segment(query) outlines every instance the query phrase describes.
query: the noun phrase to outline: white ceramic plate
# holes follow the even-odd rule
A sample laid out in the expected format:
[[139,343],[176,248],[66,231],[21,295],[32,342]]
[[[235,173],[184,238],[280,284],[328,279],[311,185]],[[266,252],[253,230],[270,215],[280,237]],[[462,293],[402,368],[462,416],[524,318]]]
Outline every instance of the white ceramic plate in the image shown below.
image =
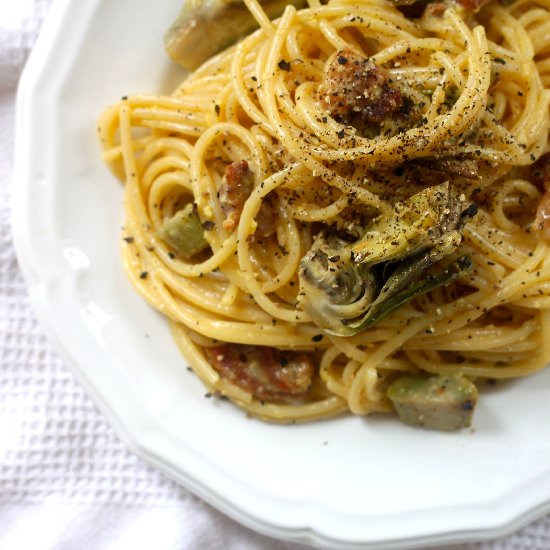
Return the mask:
[[210,503],[247,526],[276,537],[334,548],[397,548],[489,538],[509,532],[550,509],[550,371],[483,393],[475,419],[475,430],[449,434],[404,428],[392,419],[343,418],[298,426],[271,425],[247,418],[229,403],[204,398],[204,388],[185,367],[163,319],[137,296],[123,274],[119,257],[122,219],[122,189],[101,162],[95,136],[96,119],[104,107],[121,96],[137,92],[170,91],[183,75],[163,55],[162,34],[178,10],[179,0],[152,2],[148,0],[59,0],[54,6],[22,78],[18,102],[18,113],[14,225],[18,254],[37,313],[54,345],[130,448]]

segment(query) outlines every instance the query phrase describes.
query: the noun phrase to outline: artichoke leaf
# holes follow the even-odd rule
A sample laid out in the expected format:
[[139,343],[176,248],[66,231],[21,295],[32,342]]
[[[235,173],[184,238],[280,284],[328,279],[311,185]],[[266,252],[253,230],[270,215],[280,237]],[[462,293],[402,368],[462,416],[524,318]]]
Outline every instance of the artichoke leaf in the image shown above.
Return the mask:
[[427,293],[441,286],[444,286],[461,277],[471,270],[473,265],[471,259],[467,256],[461,256],[446,267],[439,273],[435,274],[427,274],[417,280],[411,285],[395,293],[391,291],[396,287],[396,281],[386,284],[375,301],[370,306],[368,312],[362,320],[358,323],[352,323],[342,322],[355,332],[365,329],[388,316],[391,313],[406,303],[414,298]]
[[448,183],[426,188],[374,219],[357,242],[351,244],[337,236],[322,231],[316,238],[311,249],[301,260],[299,303],[317,325],[336,335],[349,336],[370,326],[413,298],[457,279],[471,268],[471,261],[464,256],[452,261],[447,261],[462,241],[462,231],[466,222],[477,213],[477,205],[465,203],[465,199],[456,196]]

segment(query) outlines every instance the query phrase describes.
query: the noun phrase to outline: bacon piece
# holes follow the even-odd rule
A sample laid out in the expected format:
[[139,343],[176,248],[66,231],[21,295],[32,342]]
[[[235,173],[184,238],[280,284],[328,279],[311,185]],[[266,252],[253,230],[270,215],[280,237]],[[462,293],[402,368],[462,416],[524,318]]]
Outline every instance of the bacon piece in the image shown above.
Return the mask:
[[319,96],[322,104],[334,117],[346,123],[350,122],[354,117],[359,116],[364,122],[379,124],[399,110],[403,104],[403,98],[401,93],[391,86],[388,72],[383,68],[376,65],[370,60],[359,56],[351,50],[342,50],[335,53],[327,62],[324,74],[324,79],[319,88]]
[[284,352],[271,347],[234,344],[227,344],[204,349],[208,359],[216,371],[225,379],[260,399],[286,401],[291,401],[303,398],[311,386],[314,370],[313,364],[308,354],[296,352]]
[[530,167],[530,175],[533,182],[536,185],[540,188],[542,187],[544,190],[548,190],[550,187],[550,153],[547,153],[542,156],[534,163]]
[[451,176],[459,177],[470,180],[475,180],[479,179],[478,171],[479,169],[477,161],[474,159],[463,159],[448,157],[450,158],[430,158],[418,159],[412,162],[412,164]]
[[550,243],[550,153],[547,153],[537,160],[531,167],[531,179],[537,186],[543,190],[543,194],[538,206],[536,216],[534,222],[534,227],[540,232],[543,239]]
[[256,219],[257,223],[257,228],[254,235],[259,238],[266,238],[272,235],[276,232],[276,214],[272,206],[264,201],[261,205]]
[[246,160],[232,162],[225,168],[225,172],[220,186],[219,195],[221,206],[226,218],[223,223],[224,230],[233,230],[238,224],[243,207],[253,188],[253,174],[249,169],[248,164]]

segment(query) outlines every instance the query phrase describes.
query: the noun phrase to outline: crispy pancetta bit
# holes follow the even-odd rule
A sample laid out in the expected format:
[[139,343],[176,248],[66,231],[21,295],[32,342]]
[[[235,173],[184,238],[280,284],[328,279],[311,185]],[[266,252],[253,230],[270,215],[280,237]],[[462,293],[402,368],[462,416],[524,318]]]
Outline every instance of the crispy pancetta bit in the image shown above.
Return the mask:
[[235,344],[230,343],[204,349],[206,357],[214,369],[226,380],[260,399],[284,401],[293,401],[301,399],[306,395],[312,383],[314,371],[314,366],[309,354],[297,352],[282,351],[272,347]]
[[223,223],[223,228],[230,231],[234,230],[237,227],[243,207],[253,188],[253,174],[250,170],[246,160],[232,162],[225,168],[225,172],[219,190],[219,198],[222,210],[226,217]]
[[535,229],[540,232],[541,237],[546,241],[550,243],[550,152],[539,158],[531,167],[531,178],[536,185],[544,192],[538,206],[536,216],[533,224]]
[[326,110],[336,119],[347,124],[357,117],[366,123],[379,124],[396,113],[403,104],[402,93],[391,85],[388,71],[374,64],[371,60],[361,57],[356,53],[350,50],[339,50],[327,62],[324,73],[324,79],[319,88],[319,99]]

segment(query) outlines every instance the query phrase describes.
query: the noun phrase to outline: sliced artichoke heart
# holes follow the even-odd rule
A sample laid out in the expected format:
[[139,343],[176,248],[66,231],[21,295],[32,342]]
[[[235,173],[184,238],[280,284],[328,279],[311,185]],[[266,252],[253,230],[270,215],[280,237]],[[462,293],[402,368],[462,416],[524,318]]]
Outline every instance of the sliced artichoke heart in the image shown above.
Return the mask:
[[[329,236],[316,239],[315,244],[301,262],[300,279],[301,290],[299,298],[303,307],[310,315],[316,324],[329,329],[341,327],[343,321],[357,316],[366,311],[375,298],[375,294],[379,290],[377,280],[372,272],[368,270],[361,274],[357,271],[363,271],[363,267],[355,265],[352,260],[349,246],[343,241],[335,237]],[[309,307],[312,303],[316,307]]]
[[348,336],[370,326],[415,297],[457,279],[473,266],[467,257],[450,258],[461,242],[463,228],[467,220],[474,216],[477,210],[475,205],[467,204],[455,195],[448,183],[427,188],[395,206],[374,219],[357,242],[349,244],[341,238],[322,231],[316,238],[311,249],[301,261],[299,303],[317,325],[337,335]]
[[380,262],[385,262],[411,255],[423,248],[432,247],[439,238],[446,238],[450,240],[462,239],[455,228],[460,217],[461,207],[460,201],[453,195],[449,184],[445,183],[437,186],[429,187],[406,200],[395,204],[393,208],[379,215],[366,230],[361,239],[353,245],[351,249],[356,263],[365,263],[372,264]]
[[[188,71],[192,71],[208,59],[258,27],[257,21],[248,9],[243,0],[185,0],[177,17],[165,34],[164,41],[166,51],[171,59]],[[305,8],[306,0],[259,0],[263,10],[270,19],[274,19],[282,14],[287,4],[292,4],[298,9]]]
[[190,259],[199,253],[205,250],[209,247],[208,243],[204,236],[204,231],[199,217],[192,203],[188,203],[183,209],[178,211],[170,218],[166,220],[157,232],[157,236],[176,253],[176,255],[186,260]]
[[470,426],[478,396],[478,391],[475,385],[465,377],[456,374],[442,375],[417,374],[401,376],[388,387],[387,396],[391,400],[400,419],[405,424],[447,431],[456,430]]

